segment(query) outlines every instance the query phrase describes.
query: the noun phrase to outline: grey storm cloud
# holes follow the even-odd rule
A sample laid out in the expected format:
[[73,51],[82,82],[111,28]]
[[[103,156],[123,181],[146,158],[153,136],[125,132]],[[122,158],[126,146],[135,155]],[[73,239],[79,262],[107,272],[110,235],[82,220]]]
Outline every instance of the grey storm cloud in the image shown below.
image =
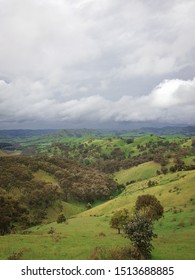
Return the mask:
[[151,121],[174,123],[195,124],[195,83],[194,74],[195,42],[193,36],[195,28],[195,2],[190,0],[159,1],[153,0],[146,1],[142,0],[135,1],[117,0],[54,0],[0,0],[0,127],[22,127],[21,123],[28,122],[37,122],[37,128],[42,121],[53,122],[61,122],[64,126],[67,120],[77,122],[90,120],[94,122]]
[[[123,96],[116,101],[109,100],[99,95],[95,95],[78,99],[73,99],[63,102],[59,102],[52,93],[45,91],[41,84],[37,83],[31,84],[26,82],[25,87],[22,82],[17,84],[7,84],[1,81],[0,88],[2,95],[0,101],[0,114],[1,118],[19,121],[24,119],[29,120],[58,120],[63,121],[78,120],[87,121],[87,120],[104,122],[105,121],[154,121],[156,120],[164,122],[179,122],[187,124],[191,124],[195,122],[195,78],[191,80],[186,81],[182,80],[165,80],[152,90],[151,94],[139,96]],[[14,96],[15,92],[19,93]],[[25,90],[28,89],[28,94]]]

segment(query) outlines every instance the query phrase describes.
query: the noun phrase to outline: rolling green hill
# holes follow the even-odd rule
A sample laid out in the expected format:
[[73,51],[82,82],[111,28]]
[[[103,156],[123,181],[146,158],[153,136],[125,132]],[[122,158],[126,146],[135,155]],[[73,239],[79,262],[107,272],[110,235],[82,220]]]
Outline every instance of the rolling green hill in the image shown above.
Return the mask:
[[[155,248],[152,255],[152,259],[194,259],[195,255],[194,245],[195,221],[195,191],[194,187],[195,171],[185,171],[172,174],[162,175],[149,179],[157,181],[157,185],[153,187],[147,187],[148,180],[144,180],[127,186],[124,192],[117,197],[106,202],[89,210],[73,216],[64,224],[50,223],[46,225],[40,225],[30,229],[28,234],[20,234],[8,235],[0,238],[2,244],[0,258],[5,259],[14,252],[23,252],[22,258],[27,259],[89,259],[94,257],[94,252],[100,247],[107,250],[127,246],[130,242],[121,235],[118,235],[116,230],[110,228],[109,223],[111,216],[117,209],[128,208],[131,212],[137,196],[143,194],[153,194],[159,199],[165,210],[165,215],[155,225],[155,230],[158,234],[158,238],[153,243]],[[52,226],[54,231],[53,235],[48,233]],[[32,243],[35,244],[32,249]]]
[[[1,208],[0,230],[6,211],[12,213],[9,231],[0,235],[0,259],[94,259],[117,258],[117,250],[131,245],[129,240],[118,234],[116,229],[109,227],[110,220],[115,211],[125,208],[132,214],[136,200],[139,195],[148,194],[154,195],[164,207],[164,217],[155,223],[155,231],[159,237],[153,241],[154,249],[152,253],[152,259],[195,259],[195,190],[194,186],[195,178],[195,162],[194,138],[170,136],[142,135],[136,138],[124,131],[119,135],[85,130],[65,130],[41,136],[35,133],[32,137],[17,138],[13,148],[20,144],[22,155],[18,156],[16,151],[0,150],[0,190]],[[65,223],[56,223],[59,213],[64,213],[67,219]],[[2,147],[7,142],[2,142]],[[7,157],[8,153],[13,157]]]
[[140,181],[154,177],[156,174],[157,170],[160,170],[161,168],[160,164],[159,164],[152,161],[151,162],[147,162],[131,168],[119,171],[115,173],[115,177],[116,181],[120,184],[127,184],[130,182]]

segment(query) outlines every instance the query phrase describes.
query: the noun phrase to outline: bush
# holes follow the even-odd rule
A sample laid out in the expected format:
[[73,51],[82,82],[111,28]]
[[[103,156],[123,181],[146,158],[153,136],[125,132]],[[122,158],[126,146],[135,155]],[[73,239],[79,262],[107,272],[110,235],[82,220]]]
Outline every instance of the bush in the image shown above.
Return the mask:
[[152,187],[158,184],[157,183],[156,181],[149,180],[147,185],[149,186],[147,187]]
[[20,250],[12,252],[12,253],[10,256],[9,255],[7,259],[10,260],[20,260],[22,257],[24,253],[23,249]]
[[126,140],[127,145],[128,144],[132,144],[134,141],[134,139],[132,138],[130,138]]
[[86,207],[88,210],[92,208],[92,207],[91,203],[87,203]]
[[90,260],[136,260],[143,259],[137,249],[133,248],[132,249],[129,245],[128,247],[117,248],[111,249],[107,249],[100,247],[95,247],[89,257]]
[[60,213],[57,219],[57,223],[62,223],[66,222],[66,218],[62,212],[61,215]]
[[52,227],[51,226],[47,233],[50,234],[54,234],[55,233],[55,229]]

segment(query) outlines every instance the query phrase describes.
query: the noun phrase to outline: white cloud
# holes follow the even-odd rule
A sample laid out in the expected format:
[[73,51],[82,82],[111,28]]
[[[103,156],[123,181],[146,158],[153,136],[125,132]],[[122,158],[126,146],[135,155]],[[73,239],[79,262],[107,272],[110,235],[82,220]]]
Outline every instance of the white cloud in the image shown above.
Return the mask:
[[170,108],[176,106],[183,106],[190,105],[194,106],[195,104],[195,78],[192,80],[185,81],[177,79],[173,80],[166,80],[157,86],[152,92],[150,96],[151,96],[151,102],[152,106],[162,108]]
[[[142,0],[133,1],[119,0],[31,0],[27,1],[15,0],[0,0],[0,75],[0,122],[16,122],[32,120],[38,123],[42,121],[85,120],[102,121],[147,121],[154,120],[193,123],[194,97],[194,79],[190,80],[194,74],[194,67],[195,43],[193,35],[195,28],[195,0],[170,1]],[[189,68],[189,77],[182,77],[184,70]],[[156,87],[160,81],[164,81]],[[139,89],[136,92],[136,84]]]
[[115,120],[126,121],[156,121],[172,123],[184,123],[195,124],[195,114],[194,116],[195,108],[195,78],[192,80],[187,80],[187,81],[176,79],[178,80],[166,80],[161,83],[155,88],[153,89],[151,93],[145,96],[133,97],[122,97],[117,103],[118,112],[115,109]]
[[13,78],[20,76],[27,76],[32,79],[40,78],[45,79],[48,75],[51,79],[54,73],[60,69],[65,74],[65,68],[83,63],[89,59],[94,59],[99,55],[99,51],[93,39],[87,35],[88,26],[85,22],[70,5],[69,1],[44,1],[35,0],[31,1],[9,0],[0,4],[0,7],[6,7],[5,11],[0,20],[0,30],[1,34],[0,41],[0,72],[4,72],[4,74]]
[[[147,4],[144,0],[132,1],[111,0],[97,1],[82,0],[72,1],[32,0],[28,1],[14,0],[0,1],[0,73],[13,79],[19,76],[27,76],[32,79],[53,79],[56,73],[61,73],[59,79],[66,78],[67,72],[74,75],[78,69],[89,63],[94,63],[92,78],[96,79],[96,71],[101,72],[101,80],[110,75],[116,79],[121,78],[126,78],[142,75],[159,75],[173,72],[192,64],[191,55],[195,47],[195,43],[192,35],[195,28],[195,1],[162,1],[167,4],[160,3],[156,8],[155,0]],[[99,64],[100,60],[104,60],[104,65]]]
[[[108,100],[101,96],[96,95],[88,97],[66,101],[58,101],[52,93],[48,93],[42,84],[38,83],[31,84],[26,81],[25,85],[21,83],[7,84],[3,81],[0,82],[1,100],[0,106],[1,120],[15,120],[19,122],[23,120],[33,120],[37,122],[42,121],[77,121],[78,123],[82,121],[92,121],[98,123],[106,121],[143,121],[154,121],[172,123],[178,123],[195,124],[195,78],[192,80],[166,80],[161,83],[148,95],[135,97],[131,96],[122,96],[119,100],[115,101]],[[15,95],[16,91],[20,94]]]

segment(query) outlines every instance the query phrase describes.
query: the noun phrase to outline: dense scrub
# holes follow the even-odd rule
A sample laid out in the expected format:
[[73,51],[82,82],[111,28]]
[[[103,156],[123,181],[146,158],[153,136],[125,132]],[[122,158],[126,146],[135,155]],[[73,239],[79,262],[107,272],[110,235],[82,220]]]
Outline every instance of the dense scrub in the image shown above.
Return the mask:
[[[25,218],[21,224],[20,219],[13,219],[14,213],[13,211],[7,211],[9,223],[7,223],[9,228],[8,232],[15,222],[19,222],[23,227],[39,223],[46,217],[48,208],[53,205],[55,201],[65,201],[74,200],[86,202],[93,202],[97,200],[103,200],[107,198],[117,191],[118,187],[116,183],[108,176],[98,171],[88,168],[82,167],[72,161],[53,157],[50,158],[45,156],[39,157],[16,156],[12,157],[0,157],[0,192],[2,203],[9,205],[10,209],[14,208],[16,204],[24,208],[26,210],[17,212],[24,216],[25,211]],[[56,183],[51,182],[47,182],[43,180],[38,180],[35,175],[38,170],[42,170],[54,178]]]

